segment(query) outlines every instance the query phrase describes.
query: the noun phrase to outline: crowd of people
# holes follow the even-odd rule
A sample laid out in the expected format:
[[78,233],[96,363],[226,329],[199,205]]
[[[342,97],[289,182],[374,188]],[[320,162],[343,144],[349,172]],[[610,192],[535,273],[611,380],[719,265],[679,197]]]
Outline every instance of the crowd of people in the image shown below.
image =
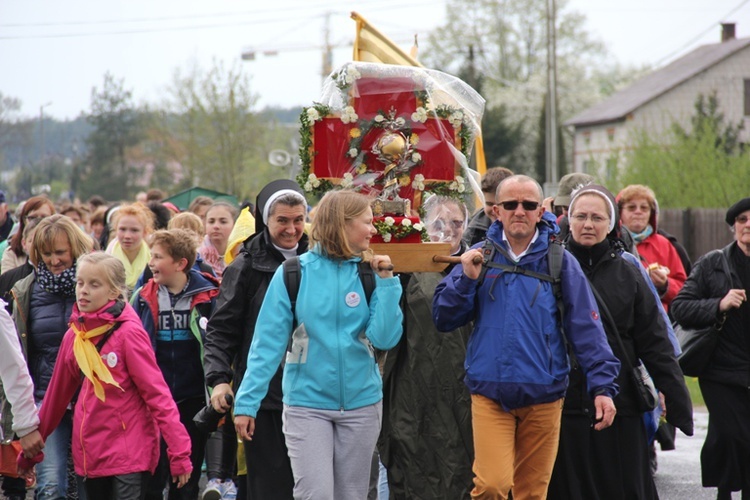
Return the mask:
[[[369,243],[376,231],[369,198],[350,190],[328,191],[311,214],[303,190],[293,181],[279,179],[264,186],[253,203],[241,207],[199,196],[183,211],[154,189],[133,202],[110,204],[95,196],[86,204],[56,205],[42,195],[27,199],[11,213],[0,191],[0,299],[0,326],[3,447],[19,441],[18,473],[1,478],[6,498],[22,500],[33,487],[37,499],[342,499],[656,499],[654,439],[674,442],[674,429],[693,435],[692,404],[678,360],[680,348],[671,326],[674,319],[687,328],[721,324],[722,334],[699,381],[711,417],[701,460],[704,487],[715,487],[721,500],[740,490],[750,496],[750,401],[747,396],[750,349],[743,325],[750,323],[747,294],[750,283],[750,197],[736,202],[725,215],[736,241],[692,265],[683,248],[658,226],[658,201],[648,186],[630,185],[615,195],[583,173],[563,177],[557,197],[546,199],[535,179],[496,167],[482,176],[483,207],[471,215],[460,198],[434,195],[423,200],[422,221],[430,240],[448,243],[455,262],[441,272],[394,273],[389,256],[373,253]],[[216,414],[208,424],[198,416]]]

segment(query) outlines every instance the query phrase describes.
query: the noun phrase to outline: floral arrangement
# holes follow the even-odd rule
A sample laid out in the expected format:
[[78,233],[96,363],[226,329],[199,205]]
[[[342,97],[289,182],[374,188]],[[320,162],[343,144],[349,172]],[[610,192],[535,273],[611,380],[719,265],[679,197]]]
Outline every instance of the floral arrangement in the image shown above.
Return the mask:
[[[417,100],[417,109],[408,115],[400,115],[394,107],[387,111],[380,110],[372,119],[362,119],[349,103],[349,93],[354,83],[363,76],[354,64],[347,64],[329,77],[340,95],[337,102],[344,103],[335,108],[319,103],[304,109],[300,116],[300,136],[299,161],[302,168],[296,180],[305,192],[318,197],[331,189],[347,189],[366,190],[382,188],[384,180],[383,170],[371,170],[372,158],[378,158],[377,143],[372,149],[362,148],[363,141],[373,129],[394,132],[403,135],[406,143],[397,179],[400,186],[409,186],[416,191],[433,193],[456,198],[463,198],[471,194],[471,188],[460,175],[454,181],[426,182],[425,176],[418,171],[423,164],[423,156],[419,149],[420,135],[413,130],[416,124],[424,124],[430,119],[447,120],[455,130],[461,152],[467,159],[473,140],[473,127],[470,117],[461,109],[445,104],[431,106],[429,77],[418,73],[412,76],[415,86],[414,94]],[[337,115],[343,124],[352,126],[348,132],[348,147],[343,153],[351,168],[337,184],[327,179],[317,177],[311,170],[314,155],[312,138],[314,123]]]
[[382,237],[384,242],[388,243],[395,239],[401,239],[415,233],[420,233],[421,241],[429,241],[429,236],[424,225],[420,222],[414,223],[408,218],[403,218],[401,222],[397,223],[393,217],[388,216],[381,220],[375,220],[373,223],[378,233]]

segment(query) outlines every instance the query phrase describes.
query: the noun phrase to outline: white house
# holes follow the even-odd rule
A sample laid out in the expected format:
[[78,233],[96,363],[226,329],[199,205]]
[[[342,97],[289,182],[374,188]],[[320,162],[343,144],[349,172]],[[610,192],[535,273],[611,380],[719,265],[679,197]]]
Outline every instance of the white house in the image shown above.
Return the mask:
[[750,38],[736,39],[734,24],[722,24],[722,42],[702,46],[664,67],[654,71],[630,86],[565,122],[566,126],[574,126],[573,171],[598,175],[605,179],[609,178],[623,152],[628,151],[633,131],[644,130],[654,137],[659,137],[676,121],[689,130],[696,98],[701,94],[707,96],[715,92],[722,112],[729,123],[746,122],[741,142],[749,142],[750,136]]

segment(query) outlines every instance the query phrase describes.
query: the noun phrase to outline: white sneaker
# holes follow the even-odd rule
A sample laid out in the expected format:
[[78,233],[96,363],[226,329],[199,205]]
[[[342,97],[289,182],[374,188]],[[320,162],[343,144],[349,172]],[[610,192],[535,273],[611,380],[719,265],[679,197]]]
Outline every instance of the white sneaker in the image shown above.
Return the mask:
[[237,496],[237,489],[234,483],[231,479],[227,479],[221,483],[221,490],[222,494],[221,499],[224,500],[236,500]]
[[[217,479],[210,479],[207,483],[202,495],[202,500],[222,500],[222,484],[221,480]],[[235,497],[236,499],[236,492]]]

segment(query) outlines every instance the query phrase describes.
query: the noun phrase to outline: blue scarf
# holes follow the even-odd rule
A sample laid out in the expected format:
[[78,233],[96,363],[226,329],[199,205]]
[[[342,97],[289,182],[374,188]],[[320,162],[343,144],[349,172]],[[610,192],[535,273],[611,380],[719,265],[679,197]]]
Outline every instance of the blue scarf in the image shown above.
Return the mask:
[[635,233],[631,231],[631,234],[637,245],[642,242],[654,233],[653,227],[649,224],[643,231],[639,233]]

